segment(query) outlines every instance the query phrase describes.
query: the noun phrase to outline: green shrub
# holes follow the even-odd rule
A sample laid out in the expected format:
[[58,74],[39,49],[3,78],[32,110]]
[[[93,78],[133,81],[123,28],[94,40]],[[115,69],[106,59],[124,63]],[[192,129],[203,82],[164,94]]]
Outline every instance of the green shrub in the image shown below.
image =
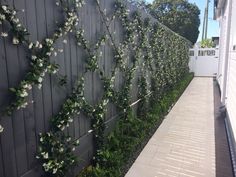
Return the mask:
[[115,128],[106,138],[106,142],[104,146],[96,155],[96,162],[97,162],[95,166],[90,166],[83,171],[78,177],[118,177],[123,176],[127,169],[127,164],[131,164],[134,154],[142,149],[142,142],[146,140],[150,137],[150,133],[158,127],[162,121],[164,116],[173,105],[178,99],[193,78],[193,74],[188,74],[165,94],[160,101],[150,107],[147,111],[147,115],[145,119],[142,119],[142,117],[136,117],[130,112],[127,119],[120,118]]

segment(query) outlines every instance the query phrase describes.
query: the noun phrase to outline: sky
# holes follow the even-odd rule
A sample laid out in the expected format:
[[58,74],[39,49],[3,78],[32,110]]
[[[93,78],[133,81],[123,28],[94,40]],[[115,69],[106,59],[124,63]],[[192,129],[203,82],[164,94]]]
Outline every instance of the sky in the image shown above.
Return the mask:
[[[208,38],[219,36],[219,23],[217,21],[213,20],[213,12],[214,0],[210,0],[209,9],[209,16],[208,20],[209,18],[208,27]],[[189,2],[194,3],[198,6],[201,12],[200,16],[201,24],[199,28],[200,34],[199,33],[198,41],[201,41],[202,36],[203,20],[204,15],[204,11],[206,4],[206,0],[188,0]],[[146,1],[151,3],[154,0],[146,0]]]

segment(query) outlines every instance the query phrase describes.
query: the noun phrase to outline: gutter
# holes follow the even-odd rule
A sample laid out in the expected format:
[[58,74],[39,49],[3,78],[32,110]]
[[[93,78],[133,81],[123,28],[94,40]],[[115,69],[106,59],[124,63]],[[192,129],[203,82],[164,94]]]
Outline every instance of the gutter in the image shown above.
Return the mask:
[[230,155],[232,164],[232,168],[234,177],[236,176],[236,149],[235,138],[233,134],[232,129],[230,122],[229,117],[227,110],[225,110],[226,115],[225,120],[225,124],[227,136],[229,147]]

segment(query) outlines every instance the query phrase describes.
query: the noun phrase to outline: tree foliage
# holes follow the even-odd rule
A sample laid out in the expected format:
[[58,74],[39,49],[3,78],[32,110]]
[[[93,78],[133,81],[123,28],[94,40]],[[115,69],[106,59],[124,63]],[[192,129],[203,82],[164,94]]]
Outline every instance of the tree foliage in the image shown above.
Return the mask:
[[205,39],[201,41],[201,48],[211,48],[215,47],[214,42],[213,43],[212,39]]
[[200,12],[199,8],[194,4],[190,3],[186,0],[154,0],[154,1],[150,8],[151,8],[151,13],[154,18],[158,19],[161,23],[165,25],[175,32],[186,38],[192,42],[194,44],[197,40],[199,33],[200,17],[199,19]]

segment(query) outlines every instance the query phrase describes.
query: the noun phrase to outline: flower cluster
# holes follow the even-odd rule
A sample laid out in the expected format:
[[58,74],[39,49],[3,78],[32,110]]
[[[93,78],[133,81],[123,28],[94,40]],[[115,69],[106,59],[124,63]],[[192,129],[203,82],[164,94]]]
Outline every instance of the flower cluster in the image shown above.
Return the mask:
[[[6,114],[11,115],[14,110],[24,108],[28,105],[27,100],[28,92],[31,90],[32,86],[37,85],[40,90],[44,77],[46,73],[50,73],[55,74],[58,70],[58,65],[51,63],[49,59],[52,55],[57,56],[56,50],[53,46],[57,39],[64,36],[69,32],[72,32],[73,27],[78,24],[78,18],[76,13],[67,11],[67,17],[64,24],[55,31],[51,38],[46,38],[42,44],[39,42],[34,43],[26,41],[23,37],[26,34],[22,34],[22,30],[20,30],[22,27],[16,30],[14,25],[16,24],[9,20],[16,16],[10,14],[16,11],[10,10],[5,6],[4,6],[3,10],[6,9],[5,11],[11,17],[6,18],[13,27],[12,30],[14,30],[13,34],[17,36],[20,42],[27,42],[28,48],[32,51],[31,62],[31,68],[24,79],[17,88],[13,88],[9,89],[15,94],[15,99],[6,109]],[[19,34],[21,36],[19,39]]]
[[74,88],[72,93],[68,99],[64,103],[59,113],[51,118],[51,124],[52,130],[46,133],[39,135],[40,139],[39,149],[37,158],[43,163],[43,167],[45,172],[50,176],[60,177],[64,177],[71,167],[77,163],[77,157],[72,153],[79,144],[79,140],[73,142],[71,136],[65,136],[63,129],[67,128],[71,122],[73,122],[74,117],[80,113],[80,111],[85,110],[84,107],[88,107],[84,97],[84,80],[82,77],[81,80],[76,83],[76,87]]
[[81,8],[84,4],[85,6],[85,4],[84,0],[74,0],[74,3],[76,8]]
[[[24,43],[28,44],[28,40],[26,38],[27,34],[28,36],[29,34],[26,29],[20,22],[20,21],[16,16],[16,11],[12,9],[10,9],[7,5],[3,5],[1,6],[0,7],[0,23],[1,25],[4,21],[8,21],[11,26],[11,33],[13,34],[13,38],[12,40],[13,44],[18,45],[16,44]],[[4,34],[3,32],[1,36],[6,37],[8,36],[8,32],[5,32]]]
[[[105,137],[104,138],[105,133],[104,131],[106,127],[105,124],[105,118],[106,108],[108,103],[108,99],[102,99],[101,103],[96,106],[92,113],[91,118],[92,128],[94,131],[94,141],[95,149],[97,152],[103,147],[104,143]],[[96,155],[94,158],[95,162],[96,160]]]
[[75,11],[80,8],[84,5],[85,5],[85,1],[83,0],[72,0],[68,2],[67,0],[57,0],[56,3],[57,6],[61,6],[62,7],[64,11],[68,11],[69,9]]
[[134,45],[135,43],[135,37],[136,37],[135,33],[139,32],[138,31],[137,25],[138,23],[137,19],[133,18],[135,19],[130,20],[129,17],[130,10],[122,3],[122,1],[117,0],[115,4],[115,12],[116,16],[118,16],[121,21],[122,25],[123,26],[125,30],[125,34],[124,39],[125,39],[124,44],[126,45],[130,45],[130,44]]
[[73,116],[80,113],[85,103],[84,92],[84,78],[81,78],[80,82],[79,80],[71,95],[65,102],[62,107],[61,111],[51,119],[51,122],[54,130],[57,131],[62,131],[67,127],[69,127],[69,125],[72,121],[73,123]]
[[100,47],[103,45],[105,45],[105,43],[108,38],[108,36],[107,35],[103,35],[95,44],[91,45],[84,37],[84,30],[80,29],[78,31],[77,29],[76,35],[77,45],[83,48],[86,52],[88,56],[87,62],[86,71],[90,71],[94,72],[95,70],[99,69],[98,64],[98,60],[102,55],[102,51],[99,51]]
[[64,177],[69,170],[70,167],[76,164],[76,158],[73,152],[75,149],[75,147],[79,145],[79,141],[78,140],[74,141],[72,141],[71,137],[67,136],[66,136],[60,132],[49,132],[44,134],[40,134],[39,149],[38,156],[37,154],[36,158],[41,160],[43,164],[43,168],[46,173],[53,177]]

